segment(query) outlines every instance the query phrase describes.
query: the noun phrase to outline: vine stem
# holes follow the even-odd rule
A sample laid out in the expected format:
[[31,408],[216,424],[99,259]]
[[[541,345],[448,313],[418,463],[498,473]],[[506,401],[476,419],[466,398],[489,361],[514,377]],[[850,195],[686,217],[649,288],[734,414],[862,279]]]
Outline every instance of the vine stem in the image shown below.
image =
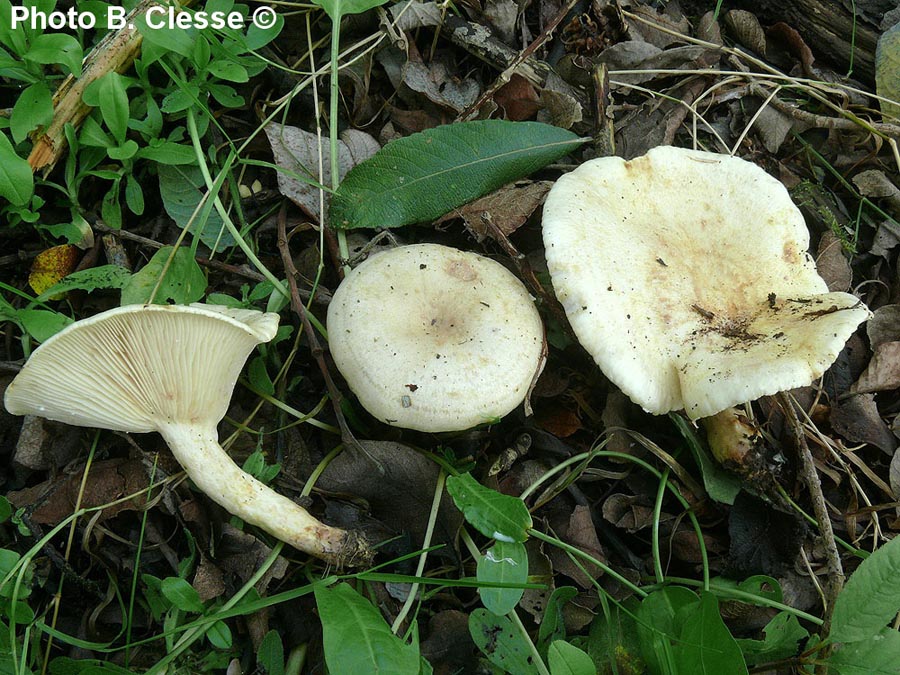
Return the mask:
[[[339,56],[340,22],[341,16],[332,17],[331,48],[330,63],[331,67],[330,76],[329,129],[331,184],[333,191],[337,190],[340,183],[338,144],[338,106],[340,93],[339,88]],[[336,229],[337,240],[341,259],[340,263],[344,274],[350,271],[349,260],[350,256],[345,229]],[[323,213],[323,222],[326,215]]]

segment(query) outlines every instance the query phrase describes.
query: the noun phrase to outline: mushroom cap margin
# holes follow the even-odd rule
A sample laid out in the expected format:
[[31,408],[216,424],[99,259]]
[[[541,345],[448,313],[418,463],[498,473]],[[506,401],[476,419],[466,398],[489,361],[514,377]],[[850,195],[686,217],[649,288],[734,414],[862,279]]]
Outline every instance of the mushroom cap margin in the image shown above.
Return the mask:
[[197,303],[190,305],[130,305],[116,308],[71,324],[39,346],[5,392],[4,403],[10,414],[32,414],[73,425],[129,432],[151,432],[168,423],[217,424],[225,414],[236,380],[248,356],[256,345],[274,338],[280,317],[276,314]]

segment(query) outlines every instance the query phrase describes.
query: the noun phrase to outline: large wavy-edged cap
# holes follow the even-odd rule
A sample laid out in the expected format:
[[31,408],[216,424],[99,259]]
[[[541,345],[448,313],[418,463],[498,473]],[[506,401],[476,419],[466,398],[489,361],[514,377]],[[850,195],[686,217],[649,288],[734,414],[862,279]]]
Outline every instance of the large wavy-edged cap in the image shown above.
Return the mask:
[[236,380],[252,348],[275,337],[279,318],[277,314],[199,304],[187,306],[135,305],[120,307],[71,324],[38,347],[5,392],[5,408],[14,415],[32,414],[74,425],[132,432],[149,432],[168,422],[216,423],[224,417]]
[[555,183],[544,205],[543,230],[547,261],[553,285],[577,336],[608,378],[645,410],[657,414],[683,408],[691,418],[705,417],[739,403],[810,383],[828,368],[856,328],[870,313],[854,295],[829,292],[808,254],[809,235],[802,216],[781,183],[750,162],[724,155],[660,146],[629,162],[612,156],[587,162]]
[[479,255],[433,244],[401,246],[369,258],[345,277],[330,303],[327,320],[330,348],[336,365],[363,406],[376,418],[395,426],[432,432],[462,430],[502,417],[522,402],[543,364],[544,342],[542,322],[529,294],[520,281],[500,264]]

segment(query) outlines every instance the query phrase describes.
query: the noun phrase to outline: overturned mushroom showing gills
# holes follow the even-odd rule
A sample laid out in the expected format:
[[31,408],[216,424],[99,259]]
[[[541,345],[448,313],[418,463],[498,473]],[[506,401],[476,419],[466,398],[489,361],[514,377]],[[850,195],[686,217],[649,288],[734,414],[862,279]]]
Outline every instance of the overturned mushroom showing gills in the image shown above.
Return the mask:
[[781,183],[750,162],[724,155],[660,146],[629,162],[613,156],[587,162],[555,183],[544,205],[543,227],[547,261],[553,285],[577,336],[607,377],[647,411],[658,414],[683,408],[691,419],[709,416],[736,404],[810,383],[828,368],[856,328],[870,313],[855,295],[829,292],[808,254],[809,234],[802,216]]
[[274,338],[279,321],[276,314],[197,304],[189,306],[136,305],[117,308],[72,324],[39,346],[7,389],[4,402],[8,411],[16,415],[32,414],[73,425],[137,433],[159,431],[195,485],[231,513],[304,552],[337,564],[354,564],[368,558],[368,547],[358,535],[322,524],[301,507],[242,471],[219,445],[216,425],[225,415],[238,375],[253,348]]
[[545,349],[542,323],[532,300],[522,283],[499,263],[476,254],[434,244],[419,244],[400,247],[372,256],[346,276],[330,303],[327,320],[330,347],[336,365],[363,406],[376,418],[391,425],[428,432],[458,431],[498,419],[522,403],[543,365]]

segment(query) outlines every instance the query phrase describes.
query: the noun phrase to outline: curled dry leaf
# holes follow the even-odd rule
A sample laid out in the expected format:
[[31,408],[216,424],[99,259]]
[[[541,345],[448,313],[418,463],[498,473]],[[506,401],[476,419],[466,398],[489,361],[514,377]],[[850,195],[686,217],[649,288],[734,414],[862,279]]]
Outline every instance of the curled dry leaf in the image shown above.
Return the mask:
[[389,14],[394,19],[397,30],[410,31],[420,28],[440,25],[442,14],[440,6],[435,2],[422,2],[415,0],[409,0],[405,2],[399,2],[388,9]]
[[[296,127],[278,124],[273,122],[264,128],[272,148],[276,165],[284,170],[278,172],[277,178],[279,191],[300,207],[312,218],[321,223],[320,190],[316,185],[305,182],[299,176],[307,176],[313,184],[319,182],[320,147],[322,169],[321,184],[331,187],[331,171],[330,150],[327,138],[320,138],[315,134]],[[378,142],[370,135],[355,129],[349,129],[342,133],[338,145],[339,171],[341,180],[350,169],[375,154],[380,148]]]
[[489,220],[505,235],[510,235],[523,225],[538,207],[542,204],[547,193],[552,185],[551,181],[538,181],[521,185],[509,184],[482,198],[467,204],[441,217],[435,224],[440,224],[456,218],[461,218],[469,230],[474,234],[479,242],[490,236],[490,229],[485,222]]

